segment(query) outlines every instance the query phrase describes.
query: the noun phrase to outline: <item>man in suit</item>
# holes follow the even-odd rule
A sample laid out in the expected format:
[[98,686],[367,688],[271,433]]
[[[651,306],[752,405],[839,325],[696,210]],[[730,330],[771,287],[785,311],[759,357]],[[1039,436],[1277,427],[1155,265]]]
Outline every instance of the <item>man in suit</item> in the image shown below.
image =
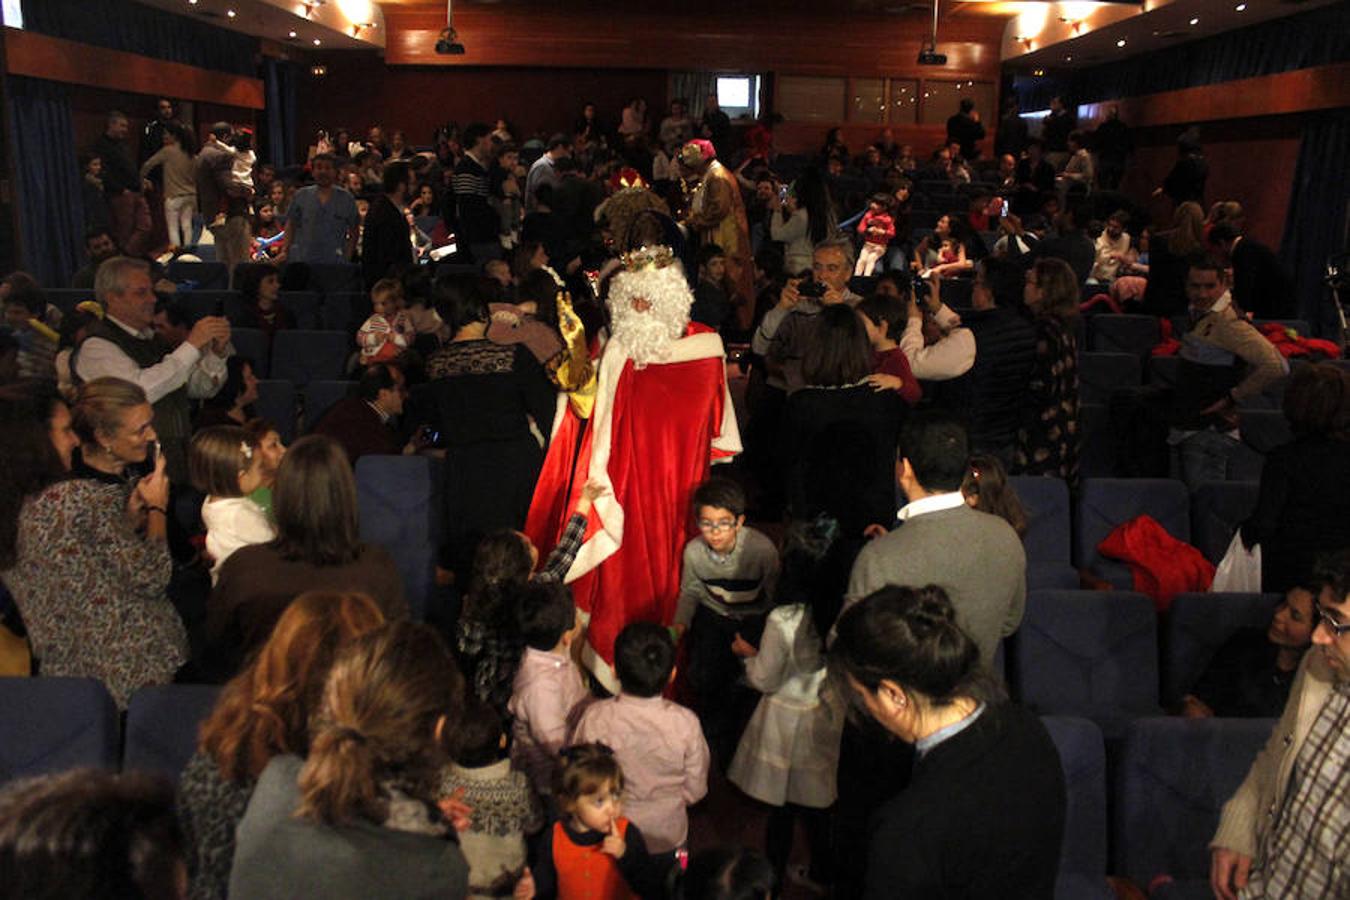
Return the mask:
[[1288,274],[1272,249],[1243,235],[1237,224],[1231,221],[1217,223],[1211,230],[1209,239],[1216,248],[1222,251],[1231,264],[1232,272],[1231,293],[1234,301],[1240,309],[1262,319],[1294,318],[1296,305],[1293,284]]
[[1303,658],[1282,717],[1239,788],[1223,808],[1219,828],[1211,844],[1211,886],[1219,900],[1236,900],[1240,889],[1243,897],[1350,897],[1350,871],[1345,864],[1347,825],[1350,821],[1350,791],[1346,791],[1346,772],[1350,770],[1350,553],[1342,552],[1322,566],[1316,577],[1321,590],[1314,609],[1313,647]]
[[403,444],[392,420],[402,414],[407,392],[405,376],[395,365],[377,365],[366,369],[352,394],[340,400],[326,412],[313,429],[313,433],[331,437],[344,448],[353,467],[362,455],[395,455],[414,452],[414,443]]

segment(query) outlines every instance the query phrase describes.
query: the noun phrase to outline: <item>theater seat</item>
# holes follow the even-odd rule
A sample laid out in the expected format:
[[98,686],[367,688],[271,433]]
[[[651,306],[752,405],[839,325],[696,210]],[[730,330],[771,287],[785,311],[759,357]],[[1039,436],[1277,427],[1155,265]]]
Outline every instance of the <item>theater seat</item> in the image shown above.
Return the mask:
[[83,767],[113,770],[117,767],[119,731],[118,710],[106,688],[96,679],[56,677],[0,677],[0,774],[0,783],[19,778]]
[[1081,402],[1108,404],[1113,392],[1121,388],[1139,386],[1141,378],[1139,357],[1134,354],[1109,352],[1081,352],[1078,357]]
[[199,727],[214,707],[221,688],[213,685],[163,685],[139,689],[132,697],[127,712],[123,771],[146,771],[162,774],[176,781],[196,749]]
[[1177,380],[1181,359],[1177,356],[1152,356],[1148,362],[1148,384],[1169,387],[1175,387]]
[[181,285],[189,282],[193,283],[195,289],[210,290],[228,290],[230,286],[229,280],[230,274],[228,266],[221,262],[199,262],[175,260],[168,265],[166,274],[169,280]]
[[1244,628],[1266,628],[1283,597],[1275,594],[1213,593],[1181,593],[1176,595],[1163,624],[1160,659],[1164,702],[1172,706],[1190,690],[1209,664],[1217,650],[1237,631]]
[[1117,473],[1116,460],[1118,450],[1108,407],[1103,404],[1081,403],[1079,415],[1079,427],[1082,438],[1080,461],[1080,474],[1083,478],[1114,477]]
[[229,298],[237,296],[236,292],[228,291],[206,290],[180,291],[173,296],[173,301],[183,308],[192,322],[207,316],[218,316],[223,314],[225,301]]
[[1112,900],[1114,895],[1106,883],[1107,846],[1107,804],[1105,747],[1100,729],[1088,719],[1047,715],[1042,720],[1059,754],[1065,777],[1067,800],[1065,829],[1055,893],[1057,900]]
[[1142,594],[1124,591],[1104,592],[1061,590],[1030,592],[1022,625],[1011,639],[1011,682],[1021,702],[1039,714],[1080,716],[1094,720],[1109,740],[1123,735],[1124,725],[1133,718],[1159,714],[1156,615],[1151,599]]
[[259,329],[249,328],[231,328],[231,340],[237,355],[249,360],[253,365],[255,375],[264,380],[270,376],[271,365],[268,340],[266,334]]
[[321,320],[321,299],[318,293],[311,291],[282,291],[277,298],[281,307],[292,315],[296,328],[302,330],[317,330],[325,327]]
[[1069,564],[1071,557],[1070,497],[1067,485],[1062,479],[1050,477],[1014,476],[1007,480],[1021,502],[1027,519],[1027,531],[1022,538],[1028,563],[1036,562]]
[[363,322],[368,318],[372,311],[369,297],[365,293],[331,293],[324,297],[321,307],[321,327],[328,330],[342,331],[354,334]]
[[421,456],[390,456],[372,455],[360,457],[355,468],[360,514],[360,535],[363,540],[382,546],[393,556],[405,585],[405,592],[415,620],[422,620],[435,590],[435,567],[442,533],[440,496],[443,468],[441,461]]
[[1212,562],[1217,565],[1223,557],[1239,526],[1250,517],[1256,506],[1259,493],[1259,481],[1203,482],[1192,495],[1191,508],[1192,543]]
[[1293,436],[1289,423],[1280,410],[1268,410],[1238,409],[1239,429],[1243,442],[1259,453],[1263,454],[1292,440]]
[[1142,362],[1160,341],[1160,330],[1158,321],[1154,316],[1129,314],[1104,314],[1091,317],[1089,324],[1091,351],[1098,352],[1126,353],[1134,356]]
[[1089,570],[1119,588],[1128,589],[1133,587],[1133,581],[1128,565],[1102,557],[1096,548],[1118,525],[1144,514],[1150,515],[1162,525],[1171,536],[1185,542],[1190,541],[1190,510],[1189,497],[1184,483],[1170,479],[1141,479],[1085,478],[1082,483],[1078,505],[1078,517],[1075,529],[1074,548],[1078,567]]
[[1169,897],[1212,896],[1199,891],[1207,888],[1210,862],[1208,844],[1215,832],[1221,808],[1238,787],[1273,728],[1274,719],[1210,719],[1153,718],[1136,720],[1127,731],[1117,774],[1113,823],[1114,872],[1146,888],[1159,878],[1172,878]]
[[255,410],[261,418],[266,419],[276,426],[284,443],[290,443],[296,437],[296,387],[288,380],[270,379],[258,381],[259,398],[255,404]]
[[304,393],[303,428],[305,433],[309,433],[328,410],[351,391],[356,382],[341,380],[319,380],[310,382],[305,388]]
[[344,331],[304,331],[298,330],[281,330],[273,336],[271,377],[288,379],[300,388],[315,380],[337,380],[343,377],[347,357],[355,349],[351,339]]
[[[358,292],[362,290],[359,265],[349,263],[312,263],[307,265],[308,276],[304,289],[325,295],[348,292]],[[287,277],[291,266],[287,266],[288,271],[283,274],[283,283],[291,286],[291,279]]]

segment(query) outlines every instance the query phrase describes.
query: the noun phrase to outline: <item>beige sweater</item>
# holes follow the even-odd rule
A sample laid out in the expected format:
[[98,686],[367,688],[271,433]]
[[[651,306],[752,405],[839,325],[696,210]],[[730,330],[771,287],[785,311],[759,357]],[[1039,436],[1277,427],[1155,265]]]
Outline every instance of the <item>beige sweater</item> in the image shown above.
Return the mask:
[[1315,648],[1305,654],[1290,692],[1289,700],[1265,747],[1259,752],[1247,776],[1233,796],[1223,807],[1218,830],[1210,846],[1221,847],[1255,858],[1266,830],[1277,821],[1284,803],[1292,769],[1304,741],[1334,685],[1334,674],[1319,651]]
[[178,145],[170,144],[163,147],[144,162],[140,170],[140,175],[143,180],[157,166],[162,166],[164,179],[164,196],[170,198],[196,195],[196,189],[192,158]]

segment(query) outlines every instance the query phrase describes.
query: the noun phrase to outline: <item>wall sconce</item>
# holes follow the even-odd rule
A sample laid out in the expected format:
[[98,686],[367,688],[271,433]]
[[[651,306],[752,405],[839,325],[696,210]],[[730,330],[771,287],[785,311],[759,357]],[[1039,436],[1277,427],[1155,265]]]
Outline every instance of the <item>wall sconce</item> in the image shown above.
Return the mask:
[[303,0],[304,13],[307,18],[312,18],[316,9],[326,4],[326,0]]
[[1031,51],[1033,43],[1033,38],[1028,36],[1015,36],[1014,40],[1022,45],[1025,51]]
[[324,77],[327,73],[326,65],[315,65],[311,67],[310,72],[311,76],[318,78]]
[[1068,16],[1060,16],[1061,23],[1067,24],[1075,35],[1081,34],[1084,22],[1080,19],[1075,19]]
[[367,29],[374,29],[377,23],[369,22],[360,23],[354,22],[350,26],[353,38],[359,37],[361,31]]

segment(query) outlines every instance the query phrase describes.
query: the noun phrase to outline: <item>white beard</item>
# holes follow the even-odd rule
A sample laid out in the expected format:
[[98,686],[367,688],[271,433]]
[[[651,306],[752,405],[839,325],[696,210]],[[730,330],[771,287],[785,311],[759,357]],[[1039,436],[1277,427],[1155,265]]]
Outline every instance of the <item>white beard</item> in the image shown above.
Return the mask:
[[[613,338],[623,346],[638,367],[662,362],[669,358],[673,342],[683,337],[689,321],[689,313],[693,298],[684,277],[682,268],[678,263],[661,269],[621,273],[615,277],[609,296]],[[637,297],[649,301],[651,308],[641,312],[634,309],[632,303]]]

